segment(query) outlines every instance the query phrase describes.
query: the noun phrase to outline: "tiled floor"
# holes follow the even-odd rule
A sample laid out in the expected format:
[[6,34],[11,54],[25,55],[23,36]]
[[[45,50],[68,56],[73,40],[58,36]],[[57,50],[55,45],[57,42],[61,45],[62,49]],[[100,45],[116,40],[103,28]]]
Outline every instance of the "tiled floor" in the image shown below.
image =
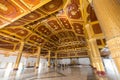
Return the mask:
[[98,78],[98,76],[96,76],[91,68],[92,67],[86,66],[73,66],[71,67],[59,68],[55,70],[54,68],[48,68],[40,67],[39,69],[29,68],[22,68],[17,71],[13,71],[12,69],[6,70],[8,69],[0,69],[0,80],[106,80],[110,80],[112,79],[108,79],[105,77],[99,77],[99,79]]

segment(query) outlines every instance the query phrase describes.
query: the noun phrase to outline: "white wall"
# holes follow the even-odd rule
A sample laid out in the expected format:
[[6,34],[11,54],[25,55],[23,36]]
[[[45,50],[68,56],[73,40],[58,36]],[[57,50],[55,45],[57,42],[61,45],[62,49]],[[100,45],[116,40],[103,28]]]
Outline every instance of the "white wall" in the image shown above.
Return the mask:
[[[0,62],[8,62],[15,63],[17,56],[13,56],[5,57],[4,55],[0,55]],[[21,57],[21,62],[24,63],[26,59],[25,57]]]
[[89,58],[79,58],[79,64],[90,64],[90,62]]
[[120,75],[115,64],[113,59],[103,59],[104,64],[107,74],[108,76],[109,74],[110,79],[113,80],[120,80]]
[[72,62],[70,61],[74,61],[79,64],[90,64],[89,58],[77,58],[79,59],[75,58],[72,58],[71,60],[69,59],[59,59],[58,62],[60,64],[70,64]]
[[39,66],[42,67],[47,68],[48,64],[47,59],[42,58],[44,59],[42,59],[41,57]]
[[0,54],[0,68],[6,68],[8,63],[15,63],[16,59],[16,56],[12,56],[6,57],[4,55]]
[[[17,56],[13,56],[5,57],[4,55],[0,54],[0,68],[5,68],[6,67],[8,63],[12,63],[14,66],[14,64],[16,60]],[[34,66],[34,64],[36,60],[36,58],[29,58],[21,57],[21,59],[20,63],[21,63],[26,66],[27,66],[27,63],[30,63],[30,66]]]
[[[79,59],[75,58],[73,58],[70,60],[71,59],[60,59],[58,60],[58,64],[70,64],[71,62],[71,60],[77,62],[75,63],[82,64],[90,64],[89,58],[77,58]],[[0,54],[0,68],[2,68],[7,67],[5,66],[9,63],[12,63],[14,66],[14,64],[16,60],[16,57],[18,56],[13,56],[5,57],[4,55]],[[36,61],[36,58],[29,58],[21,57],[21,59],[20,63],[22,63],[22,65],[26,66],[24,67],[29,66],[34,66]],[[40,64],[44,66],[47,66],[47,60],[45,59],[40,59]]]
[[58,62],[58,64],[70,64],[70,59],[59,59]]
[[[6,67],[8,63],[12,63],[14,66],[14,64],[16,60],[17,56],[13,56],[5,57],[4,55],[0,54],[0,68],[6,68]],[[21,59],[20,63],[22,63],[22,65],[26,66],[24,67],[30,66],[34,66],[36,61],[36,58],[29,58],[21,57]],[[40,64],[44,66],[47,66],[47,60],[45,59],[40,59]]]
[[34,66],[36,61],[36,58],[26,58],[26,62],[25,65],[28,66]]

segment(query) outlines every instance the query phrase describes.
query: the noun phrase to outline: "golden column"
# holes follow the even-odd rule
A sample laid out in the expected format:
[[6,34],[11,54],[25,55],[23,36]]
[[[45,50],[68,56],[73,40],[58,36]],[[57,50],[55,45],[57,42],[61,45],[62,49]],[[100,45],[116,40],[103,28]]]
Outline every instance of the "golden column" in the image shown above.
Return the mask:
[[51,52],[52,51],[48,50],[48,67],[52,66],[51,65],[51,61],[50,63],[51,58],[50,54],[51,56]]
[[86,31],[88,35],[88,41],[87,39],[88,44],[89,52],[88,50],[89,54],[89,55],[92,67],[97,69],[98,74],[104,74],[105,72],[103,64],[99,50],[97,45],[96,38],[93,37],[91,31],[92,33],[91,27],[90,29],[90,24],[87,24],[85,27]]
[[90,48],[88,51],[88,53],[91,65],[95,70],[96,68],[95,64],[93,58],[93,57],[91,53],[92,53]]
[[41,51],[41,47],[39,46],[38,45],[37,55],[36,66],[34,67],[39,68],[40,58]]
[[88,52],[91,63],[92,67],[95,68],[96,68],[95,63],[93,59],[94,58],[92,54],[92,49],[89,47],[91,47],[89,43],[89,39],[92,39],[93,35],[92,37],[93,32],[92,34],[92,28],[91,30],[90,24],[86,24],[85,26],[85,30],[86,30],[88,36],[88,40],[87,40],[89,48]]
[[55,53],[55,69],[57,69],[57,53]]
[[21,59],[22,53],[24,46],[24,42],[22,41],[20,45],[19,51],[17,57],[14,67],[14,70],[18,70],[19,64]]
[[96,40],[94,37],[93,39],[89,39],[89,43],[88,41],[90,49],[90,51],[91,56],[90,56],[92,61],[92,65],[96,68],[98,72],[104,72],[105,71],[104,68],[103,64],[99,50],[97,45]]
[[119,71],[120,73],[120,0],[93,0],[93,6],[98,19],[102,29],[104,33],[106,38],[107,44],[111,52],[111,56],[114,60]]

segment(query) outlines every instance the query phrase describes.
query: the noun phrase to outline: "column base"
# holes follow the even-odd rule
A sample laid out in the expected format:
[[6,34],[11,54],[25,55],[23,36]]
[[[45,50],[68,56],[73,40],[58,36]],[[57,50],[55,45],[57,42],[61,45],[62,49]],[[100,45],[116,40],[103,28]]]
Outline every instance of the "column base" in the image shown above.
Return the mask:
[[96,72],[98,76],[105,76],[106,74],[106,72],[104,71],[98,71]]
[[96,66],[95,68],[94,66],[90,65],[92,68],[92,69],[96,70]]
[[40,67],[35,67],[37,69]]
[[47,67],[50,68],[50,66]]
[[18,68],[14,68],[13,70],[18,70]]

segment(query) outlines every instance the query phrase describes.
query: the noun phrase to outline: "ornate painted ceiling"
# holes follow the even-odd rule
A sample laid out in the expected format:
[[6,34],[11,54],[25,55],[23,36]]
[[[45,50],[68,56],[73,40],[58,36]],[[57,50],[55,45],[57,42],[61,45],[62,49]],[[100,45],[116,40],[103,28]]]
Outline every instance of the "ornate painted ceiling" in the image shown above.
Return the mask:
[[0,0],[0,27],[1,25],[0,34],[0,49],[3,50],[9,50],[13,51],[13,52],[18,50],[20,45],[20,42],[23,41],[25,42],[24,49],[23,48],[24,55],[35,56],[36,56],[37,46],[41,46],[42,50],[41,55],[45,56],[48,52],[48,50],[51,50],[52,54],[51,53],[52,57],[57,52],[60,57],[68,57],[66,56],[72,57],[76,57],[76,55],[79,57],[85,56],[86,57],[88,56],[87,37],[88,39],[87,34],[85,28],[86,23],[90,23],[91,24],[92,36],[97,37],[97,43],[101,49],[105,44],[105,40],[96,17],[93,8],[92,8],[87,0]]

